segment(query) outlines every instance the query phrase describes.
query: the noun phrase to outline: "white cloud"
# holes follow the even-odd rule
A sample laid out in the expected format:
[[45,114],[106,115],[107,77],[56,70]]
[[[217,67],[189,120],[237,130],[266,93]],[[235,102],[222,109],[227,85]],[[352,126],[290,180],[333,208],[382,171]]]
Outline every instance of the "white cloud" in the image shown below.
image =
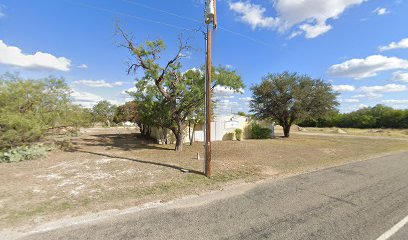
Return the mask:
[[385,100],[381,101],[384,103],[393,104],[408,104],[408,99],[406,100],[396,100],[390,99],[392,100]]
[[352,96],[352,98],[378,98],[383,96],[382,94],[370,92],[366,92],[368,93],[356,95]]
[[387,9],[385,8],[381,8],[380,7],[376,8],[374,11],[373,9],[373,13],[377,14],[378,15],[385,15],[390,13],[391,12]]
[[296,37],[302,34],[303,32],[298,30],[297,31],[293,31],[289,36],[288,39],[291,39]]
[[[232,95],[237,93],[232,89],[230,88],[217,85],[213,90],[213,91],[216,96],[219,96]],[[242,89],[239,91],[242,93],[244,93],[244,90]]]
[[272,17],[269,17],[265,16],[266,9],[259,5],[250,3],[249,1],[245,2],[240,1],[236,2],[229,2],[229,5],[230,9],[234,11],[240,15],[240,21],[241,21],[248,24],[253,28],[251,29],[262,28],[268,28],[277,27],[278,25],[278,20]]
[[218,96],[220,95],[216,95],[212,98],[215,100],[226,99],[234,99],[234,95],[226,95]]
[[388,45],[387,46],[383,46],[379,47],[379,51],[385,51],[397,49],[401,49],[408,48],[408,38],[404,38],[398,42],[392,42]]
[[77,66],[77,68],[86,69],[89,67],[85,64],[80,64],[82,65]]
[[125,103],[122,101],[114,100],[110,99],[106,99],[98,95],[92,93],[73,90],[72,91],[70,95],[72,100],[74,104],[77,104],[82,106],[86,108],[91,108],[99,102],[105,100],[109,101],[112,104],[119,105]]
[[408,99],[391,99],[387,100],[384,100],[381,102],[388,106],[393,107],[395,109],[407,109],[408,107]]
[[104,80],[78,80],[80,81],[75,81],[74,84],[80,85],[84,85],[89,87],[102,88],[109,88],[121,86],[125,83],[121,82],[117,82],[109,83]]
[[363,104],[359,104],[355,107],[358,109],[366,108],[369,106],[367,105]]
[[406,82],[408,83],[408,72],[398,71],[394,73],[393,74],[393,80],[397,81]]
[[126,96],[130,96],[129,92],[130,93],[136,93],[138,91],[136,87],[132,87],[132,88],[125,90],[122,91],[121,94]]
[[335,91],[344,92],[350,92],[355,91],[355,87],[351,85],[332,85],[332,89]]
[[73,103],[81,105],[84,107],[89,108],[93,107],[96,104],[100,101],[104,100],[102,97],[91,93],[85,92],[81,92],[74,90],[73,91],[71,94],[71,97],[73,101]]
[[258,4],[253,4],[249,1],[243,1],[229,2],[230,8],[232,10],[239,14],[241,21],[247,23],[254,29],[263,27],[264,28],[277,28],[280,32],[284,32],[297,25],[298,25],[297,30],[293,32],[289,38],[297,36],[302,32],[306,33],[306,38],[314,38],[327,32],[333,27],[328,24],[328,20],[338,19],[344,11],[352,6],[359,5],[367,0],[310,0],[276,0],[272,2],[277,14],[276,18],[265,15],[266,9]]
[[253,100],[253,98],[249,97],[242,97],[244,98],[239,98],[240,100],[245,102],[249,102]]
[[299,27],[302,30],[306,33],[305,37],[310,39],[313,38],[314,38],[331,30],[332,26],[328,25],[324,23],[320,23],[322,24],[313,24],[315,25],[308,24],[304,24]]
[[346,107],[342,109],[342,112],[349,112],[356,111],[363,108],[367,108],[368,106],[364,104],[363,104],[359,103],[361,104],[351,105]]
[[71,60],[63,57],[56,57],[48,53],[38,52],[32,55],[28,55],[21,52],[23,51],[17,47],[7,45],[0,39],[0,64],[10,65],[11,66],[29,69],[38,70],[44,69],[49,70],[68,71],[70,70]]
[[1,4],[0,5],[0,18],[5,17],[6,16],[5,12],[6,6]]
[[364,86],[360,88],[360,91],[368,93],[381,93],[398,92],[406,91],[408,90],[407,86],[403,85],[393,84],[386,84],[388,85],[378,86]]
[[190,59],[191,59],[192,53],[193,52],[187,51],[183,52],[178,55],[183,58]]
[[356,103],[360,102],[359,99],[355,99],[349,98],[351,99],[346,99],[342,102],[349,103]]
[[356,79],[361,79],[376,76],[378,72],[397,69],[408,69],[408,60],[401,59],[396,57],[388,57],[380,55],[373,55],[363,59],[352,59],[339,64],[334,65],[329,68],[329,73],[334,76],[345,77],[350,77]]

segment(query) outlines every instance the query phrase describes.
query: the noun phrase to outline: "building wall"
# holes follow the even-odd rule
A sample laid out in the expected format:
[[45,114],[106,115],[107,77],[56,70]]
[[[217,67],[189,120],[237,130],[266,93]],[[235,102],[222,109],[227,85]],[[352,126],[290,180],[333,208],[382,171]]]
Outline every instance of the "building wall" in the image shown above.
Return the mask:
[[[237,115],[230,115],[228,116],[217,116],[211,124],[211,141],[220,141],[235,140],[235,129],[243,129],[243,138],[248,140],[251,136],[250,128],[251,122],[245,117]],[[160,128],[153,127],[151,131],[151,137],[157,139],[158,143],[163,144],[163,139],[167,139],[167,143],[175,143],[175,139],[174,135],[171,130],[167,130],[167,132]],[[204,125],[197,125],[195,129],[193,141],[196,142],[204,142],[205,135],[204,132]],[[184,142],[189,144],[189,129],[187,126],[184,132]],[[270,128],[271,124],[267,122],[259,122],[261,126]],[[191,127],[191,133],[193,130]]]
[[[248,127],[250,124],[246,117],[235,115],[228,116],[217,116],[211,124],[211,141],[217,141],[234,140],[235,133],[235,129],[242,129],[244,133],[244,138],[249,138],[250,134],[248,134]],[[199,125],[201,126],[196,126],[195,137],[194,141],[203,142],[204,140],[204,125]]]

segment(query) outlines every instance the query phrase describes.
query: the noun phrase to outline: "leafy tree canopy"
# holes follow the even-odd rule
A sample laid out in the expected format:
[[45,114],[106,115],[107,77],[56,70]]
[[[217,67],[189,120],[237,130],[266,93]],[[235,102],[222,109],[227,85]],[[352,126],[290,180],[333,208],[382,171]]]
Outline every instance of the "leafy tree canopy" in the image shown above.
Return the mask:
[[[126,42],[125,47],[129,50],[132,57],[128,72],[134,72],[141,69],[144,73],[143,77],[137,79],[136,87],[137,91],[134,95],[135,99],[139,104],[139,109],[140,117],[144,124],[163,127],[170,129],[174,134],[176,138],[176,150],[181,152],[184,138],[183,132],[186,126],[187,120],[199,115],[203,110],[204,106],[205,87],[205,82],[204,71],[197,69],[192,69],[185,72],[181,72],[182,66],[181,60],[184,52],[191,48],[185,43],[180,40],[179,48],[174,57],[167,61],[159,60],[166,48],[165,44],[162,40],[148,41],[144,44],[137,46],[130,37],[119,28],[119,30]],[[240,76],[239,77],[235,71],[231,71],[224,67],[215,67],[212,73],[213,80],[212,84],[213,88],[219,85],[231,88],[238,93],[244,86]]]
[[290,127],[295,122],[307,119],[316,119],[324,116],[335,108],[339,103],[336,101],[337,93],[333,92],[330,84],[318,79],[314,79],[306,75],[301,75],[297,73],[284,72],[279,74],[269,74],[265,76],[260,84],[252,87],[253,95],[253,99],[250,105],[252,110],[259,119],[275,119],[283,127],[285,137],[289,137]]
[[89,125],[90,119],[85,110],[71,103],[70,96],[70,89],[62,78],[50,77],[38,80],[24,79],[18,75],[14,74],[5,74],[0,76],[0,149],[12,147],[29,143],[38,140],[47,131],[53,128],[72,126],[77,127]]

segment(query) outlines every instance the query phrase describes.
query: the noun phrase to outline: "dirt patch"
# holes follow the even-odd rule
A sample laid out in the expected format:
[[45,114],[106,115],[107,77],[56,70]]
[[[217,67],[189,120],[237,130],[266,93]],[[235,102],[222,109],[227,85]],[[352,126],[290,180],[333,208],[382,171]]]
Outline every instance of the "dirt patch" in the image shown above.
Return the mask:
[[[197,153],[204,157],[204,149],[202,143],[197,143],[192,146],[186,146],[182,153],[175,152],[172,145],[157,145],[151,140],[141,138],[134,129],[115,128],[86,129],[79,137],[73,137],[65,151],[54,151],[46,158],[18,163],[0,164],[0,201],[0,229],[24,225],[31,226],[63,217],[76,216],[111,209],[123,209],[153,201],[167,201],[185,196],[223,188],[227,184],[238,180],[250,182],[268,178],[284,176],[331,166],[366,158],[370,156],[401,150],[408,150],[408,141],[353,138],[339,138],[335,136],[313,136],[293,135],[290,139],[281,138],[266,140],[227,141],[213,143],[213,164],[214,174],[212,180],[202,176],[203,160],[196,160]],[[188,174],[180,170],[187,169]]]

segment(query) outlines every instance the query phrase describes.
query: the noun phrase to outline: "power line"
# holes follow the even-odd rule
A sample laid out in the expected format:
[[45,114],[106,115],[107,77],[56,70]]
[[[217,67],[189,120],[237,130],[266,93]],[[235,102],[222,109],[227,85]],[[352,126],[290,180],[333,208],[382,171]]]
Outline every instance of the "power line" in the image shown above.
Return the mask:
[[271,47],[273,46],[267,43],[256,39],[248,36],[244,34],[227,29],[222,27],[223,26],[218,26],[218,28],[222,30],[230,33],[247,39],[248,40],[252,41],[256,43],[261,44],[265,46]]
[[135,5],[148,9],[153,10],[159,12],[165,13],[172,16],[182,19],[191,21],[199,23],[201,23],[203,22],[196,19],[184,16],[161,9],[156,8],[143,4],[134,1],[126,0],[122,0],[123,2],[127,2],[127,3]]
[[187,31],[196,31],[196,30],[172,24],[162,22],[138,16],[125,13],[118,11],[108,9],[95,6],[87,4],[76,2],[75,2],[68,0],[63,0],[68,3],[75,5],[92,9],[96,10],[110,13],[115,14],[121,15],[123,16],[132,18],[147,22],[163,25],[169,27]]
[[[151,10],[163,13],[185,20],[193,21],[194,22],[200,23],[202,22],[198,20],[193,18],[188,17],[178,14],[165,10],[157,8],[152,7],[141,3],[129,0],[121,0],[124,2],[142,7]],[[225,28],[221,26],[218,26],[219,29],[229,33],[246,39],[265,46],[271,47],[273,46],[269,44],[260,40],[256,39],[241,33]]]

